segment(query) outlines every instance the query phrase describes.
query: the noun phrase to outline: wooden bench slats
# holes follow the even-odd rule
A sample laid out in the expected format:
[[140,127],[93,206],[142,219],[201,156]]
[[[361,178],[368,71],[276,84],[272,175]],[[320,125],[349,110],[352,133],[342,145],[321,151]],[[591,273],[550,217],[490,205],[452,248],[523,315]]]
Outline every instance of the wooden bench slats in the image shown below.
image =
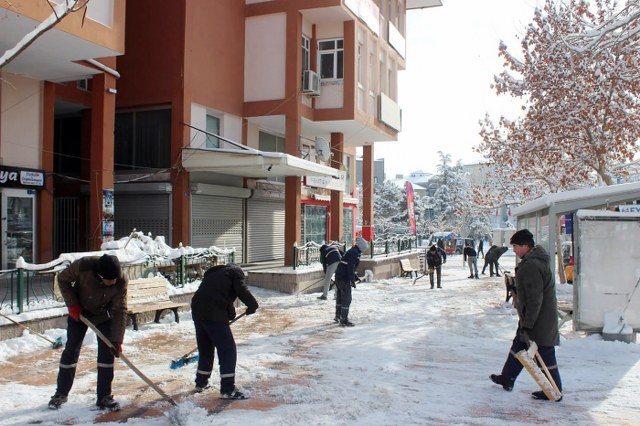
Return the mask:
[[412,267],[409,259],[402,259],[400,260],[401,272],[401,276],[403,276],[412,277],[414,272],[415,272],[417,278],[418,274],[418,269]]
[[142,278],[129,281],[127,296],[127,313],[132,319],[134,330],[138,330],[137,314],[155,311],[155,318],[154,320],[157,324],[163,311],[168,309],[173,311],[176,322],[179,322],[178,308],[190,305],[187,303],[175,302],[171,301],[167,292],[167,285],[168,283],[164,277],[155,277],[151,278]]

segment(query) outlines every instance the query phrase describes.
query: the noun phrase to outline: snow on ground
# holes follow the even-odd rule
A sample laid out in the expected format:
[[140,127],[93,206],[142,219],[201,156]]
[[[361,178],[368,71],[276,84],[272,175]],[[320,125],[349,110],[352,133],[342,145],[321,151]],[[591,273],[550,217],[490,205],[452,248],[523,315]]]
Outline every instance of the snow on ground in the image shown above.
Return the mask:
[[[53,350],[47,342],[29,333],[19,338],[0,342],[0,425],[52,424],[85,425],[101,422],[108,424],[125,421],[132,425],[234,425],[532,425],[640,425],[640,345],[604,341],[597,335],[587,336],[571,331],[570,322],[561,329],[563,336],[557,355],[565,390],[563,402],[534,401],[529,394],[539,388],[524,370],[511,393],[490,382],[488,374],[500,372],[517,324],[516,312],[505,300],[503,278],[466,279],[468,272],[456,255],[444,266],[443,289],[430,290],[426,276],[413,285],[410,278],[398,278],[362,283],[353,292],[351,319],[357,326],[343,329],[333,323],[333,300],[319,301],[316,294],[288,295],[252,287],[261,306],[257,313],[232,324],[238,347],[237,385],[252,398],[223,405],[218,398],[218,376],[212,375],[212,388],[200,395],[191,395],[196,364],[172,370],[169,362],[196,347],[190,312],[183,313],[177,325],[168,314],[160,324],[145,324],[138,332],[127,330],[123,352],[143,372],[178,403],[174,409],[118,360],[113,393],[123,406],[122,412],[105,414],[95,410],[95,336],[88,333],[69,401],[58,411],[48,410],[46,404],[54,391],[60,350]],[[571,299],[571,285],[558,285],[559,299]],[[64,336],[64,330],[47,330],[47,337]]]

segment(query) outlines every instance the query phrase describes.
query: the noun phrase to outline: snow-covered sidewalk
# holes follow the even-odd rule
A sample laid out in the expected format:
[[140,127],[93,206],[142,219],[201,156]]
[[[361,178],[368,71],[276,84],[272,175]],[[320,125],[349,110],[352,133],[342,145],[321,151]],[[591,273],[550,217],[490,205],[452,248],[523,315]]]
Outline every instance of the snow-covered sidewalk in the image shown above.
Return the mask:
[[[585,336],[572,332],[570,323],[562,327],[563,338],[557,354],[565,391],[562,403],[534,401],[529,394],[538,387],[524,370],[511,393],[490,382],[488,375],[500,372],[517,323],[516,313],[504,299],[503,278],[467,279],[468,271],[455,256],[444,266],[443,289],[430,290],[426,276],[416,282],[404,277],[359,284],[353,295],[351,319],[357,326],[343,329],[333,322],[333,300],[319,301],[316,294],[287,295],[252,287],[261,307],[257,313],[232,324],[238,347],[237,385],[252,398],[222,406],[217,397],[218,374],[212,376],[212,388],[200,395],[190,395],[195,373],[195,363],[172,371],[169,362],[196,347],[190,313],[184,313],[179,324],[173,323],[168,315],[161,324],[145,324],[138,332],[126,330],[124,352],[134,364],[177,401],[178,408],[172,407],[122,364],[118,361],[113,392],[124,408],[120,413],[105,414],[95,410],[95,335],[88,333],[69,401],[58,411],[48,410],[46,404],[53,393],[60,351],[32,334],[0,343],[0,425],[53,424],[82,425],[123,421],[133,425],[170,425],[162,412],[170,409],[181,425],[220,425],[239,424],[262,425],[487,425],[640,425],[640,362],[640,345],[603,341],[597,336]],[[570,298],[571,285],[559,285],[560,298]],[[65,334],[64,330],[49,330],[46,334],[53,338]]]

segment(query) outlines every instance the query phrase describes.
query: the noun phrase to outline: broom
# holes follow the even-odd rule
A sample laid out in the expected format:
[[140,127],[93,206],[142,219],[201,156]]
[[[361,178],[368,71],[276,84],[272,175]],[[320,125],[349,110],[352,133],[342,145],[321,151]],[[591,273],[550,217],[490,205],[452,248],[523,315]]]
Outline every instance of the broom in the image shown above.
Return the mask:
[[55,349],[60,348],[64,346],[61,337],[56,337],[55,341],[50,339],[47,337],[41,334],[36,332],[30,328],[20,323],[1,313],[0,314],[0,315],[13,323],[34,334],[35,335],[40,337],[46,340],[52,344],[53,349]]
[[[193,355],[198,349],[197,347],[185,354],[179,358],[172,360],[170,366],[171,369],[177,369],[182,367],[185,365],[198,361],[199,355]],[[230,325],[239,319],[246,315],[246,312],[239,315],[228,323]]]

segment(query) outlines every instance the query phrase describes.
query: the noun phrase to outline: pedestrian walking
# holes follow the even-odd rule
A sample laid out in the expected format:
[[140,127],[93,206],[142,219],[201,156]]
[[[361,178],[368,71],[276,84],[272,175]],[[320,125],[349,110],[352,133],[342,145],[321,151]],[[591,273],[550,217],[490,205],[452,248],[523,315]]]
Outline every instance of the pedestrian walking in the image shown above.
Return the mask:
[[482,256],[484,259],[483,242],[485,240],[481,239],[480,240],[478,246],[478,248],[477,252],[478,256]]
[[468,245],[464,247],[463,253],[463,257],[466,262],[468,262],[469,272],[470,270],[470,276],[467,278],[474,278],[479,279],[478,273],[477,258],[477,254],[475,250],[472,246]]
[[344,253],[338,249],[338,247],[331,245],[323,244],[320,249],[320,259],[325,273],[323,291],[322,295],[317,298],[326,301],[330,288],[331,280],[336,271],[340,261]]
[[237,316],[234,304],[237,297],[247,306],[245,314],[250,315],[256,312],[258,304],[246,285],[244,271],[237,265],[231,264],[213,266],[207,270],[200,285],[192,298],[191,305],[199,356],[195,382],[195,392],[200,393],[209,387],[208,383],[213,370],[214,356],[214,348],[217,352],[220,378],[220,399],[245,399],[246,397],[235,385],[235,372],[237,360],[237,348],[229,322]]
[[436,276],[437,288],[441,288],[441,269],[443,264],[446,263],[446,252],[442,249],[436,245],[432,245],[427,253],[427,266],[428,266],[431,289],[435,288],[434,287],[434,272]]
[[368,244],[363,238],[358,237],[355,243],[344,255],[338,265],[335,276],[336,284],[336,305],[334,321],[339,323],[342,327],[351,327],[355,325],[348,318],[350,307],[352,300],[352,288],[356,288],[356,283],[359,279],[356,272],[360,259],[362,253],[368,250]]
[[82,345],[88,326],[80,320],[80,314],[94,324],[99,331],[109,338],[115,349],[111,349],[98,337],[96,405],[101,409],[119,410],[119,403],[114,400],[112,394],[112,383],[114,375],[114,356],[118,357],[121,352],[126,326],[127,292],[128,279],[121,271],[120,264],[116,256],[105,254],[101,257],[89,256],[76,260],[67,268],[57,275],[58,286],[69,312],[67,320],[67,342],[61,355],[57,383],[57,388],[48,405],[50,409],[58,409],[66,402],[74,381],[78,361]]
[[[531,342],[535,342],[538,346],[539,354],[547,367],[560,392],[562,392],[562,384],[555,354],[555,346],[559,344],[559,336],[556,292],[555,283],[549,263],[549,255],[543,247],[534,243],[533,235],[526,229],[515,232],[510,240],[514,251],[520,260],[515,276],[516,288],[515,304],[519,317],[518,328],[500,375],[493,374],[489,376],[493,382],[500,385],[507,391],[511,391],[518,376],[524,367],[514,355],[520,351],[528,348]],[[543,391],[536,391],[532,393],[534,399],[549,400]]]

